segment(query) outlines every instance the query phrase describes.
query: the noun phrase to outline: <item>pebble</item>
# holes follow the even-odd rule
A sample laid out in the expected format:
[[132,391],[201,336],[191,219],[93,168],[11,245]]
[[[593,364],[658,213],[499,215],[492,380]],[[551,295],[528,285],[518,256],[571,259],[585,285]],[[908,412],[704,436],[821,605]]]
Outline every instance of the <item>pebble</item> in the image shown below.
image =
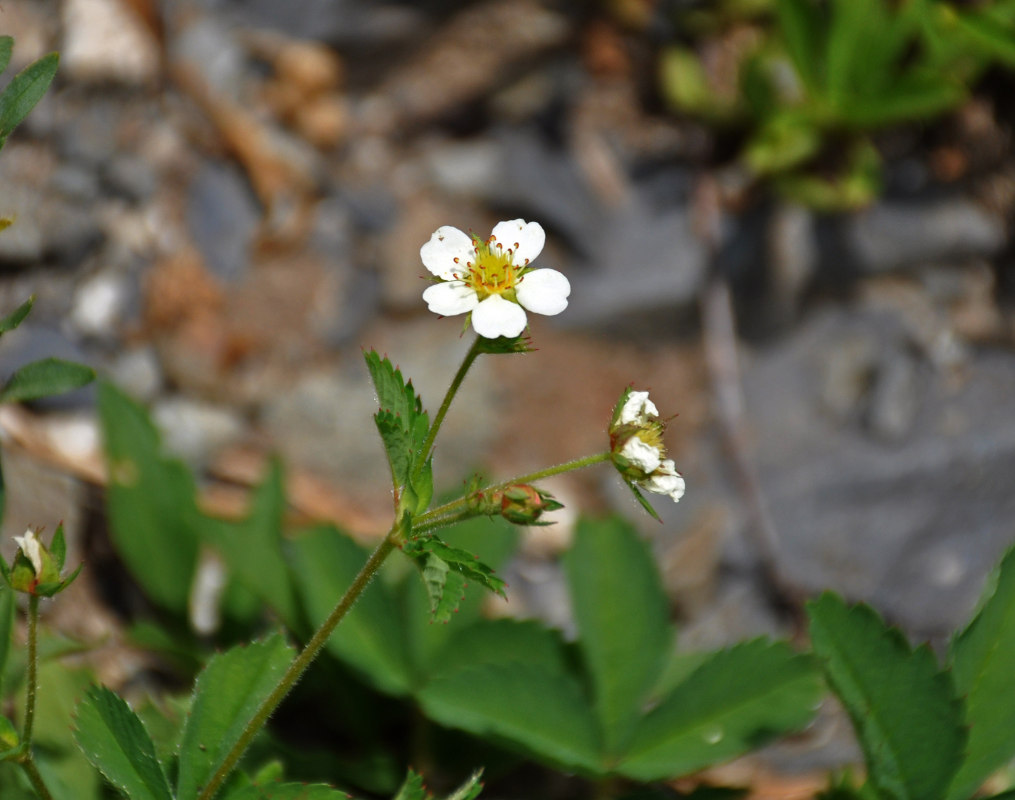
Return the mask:
[[187,195],[186,217],[191,236],[204,258],[204,263],[216,277],[229,283],[242,277],[249,267],[252,243],[261,221],[261,211],[245,179],[235,166],[222,162],[205,162],[190,182]]
[[64,37],[61,49],[61,71],[73,80],[89,82],[111,82],[134,86],[154,85],[159,77],[160,63],[158,43],[139,17],[130,10],[129,6],[116,0],[63,0],[62,7]]
[[129,288],[125,279],[115,275],[104,272],[92,277],[80,285],[75,295],[74,301],[68,321],[82,336],[113,340],[118,335],[121,316],[127,304]]
[[246,427],[237,412],[230,408],[180,396],[172,396],[156,401],[151,410],[152,420],[160,430],[167,451],[188,462],[191,466],[199,468],[207,464],[219,450],[238,439]]
[[1003,221],[971,201],[960,198],[908,203],[881,202],[850,219],[847,230],[847,240],[858,267],[862,272],[878,272],[977,257],[988,257],[997,254],[1008,240]]

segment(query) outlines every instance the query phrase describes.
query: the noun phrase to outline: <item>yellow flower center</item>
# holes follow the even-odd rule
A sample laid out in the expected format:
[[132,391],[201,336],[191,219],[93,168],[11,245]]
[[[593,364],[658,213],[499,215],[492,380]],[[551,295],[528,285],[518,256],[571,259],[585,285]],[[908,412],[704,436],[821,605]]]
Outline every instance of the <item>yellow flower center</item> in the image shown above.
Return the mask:
[[514,261],[514,248],[505,246],[492,237],[484,241],[474,237],[474,258],[465,264],[465,269],[455,275],[476,291],[480,301],[493,294],[503,295],[510,300],[515,300],[515,287],[524,271],[525,265],[515,266]]

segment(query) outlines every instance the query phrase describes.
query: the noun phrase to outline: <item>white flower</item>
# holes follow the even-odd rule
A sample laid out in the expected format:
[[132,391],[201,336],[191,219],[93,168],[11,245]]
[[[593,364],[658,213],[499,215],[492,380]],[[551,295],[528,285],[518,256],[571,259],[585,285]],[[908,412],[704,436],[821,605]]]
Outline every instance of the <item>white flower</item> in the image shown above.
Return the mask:
[[668,496],[676,502],[682,498],[685,490],[684,478],[676,472],[674,462],[667,458],[664,442],[665,422],[659,419],[658,409],[650,399],[648,391],[636,391],[627,389],[614,409],[614,417],[609,430],[611,451],[614,455],[614,463],[626,481],[633,487]]
[[636,435],[628,439],[620,450],[620,455],[647,474],[652,473],[661,465],[661,454],[659,449],[643,441]]
[[441,281],[427,288],[422,295],[430,310],[445,317],[471,312],[472,325],[478,334],[487,338],[515,337],[521,334],[527,323],[526,311],[547,315],[557,315],[566,308],[571,285],[563,274],[553,269],[532,269],[529,265],[540,254],[545,242],[545,232],[538,223],[517,219],[498,223],[487,240],[483,241],[450,226],[440,227],[421,248],[420,255],[425,267]]
[[43,570],[43,565],[39,542],[34,531],[29,528],[22,537],[13,537],[19,546],[22,552],[28,559],[32,565],[36,575],[40,575]]
[[630,424],[644,424],[651,417],[658,417],[658,410],[650,399],[648,391],[631,391],[628,396],[621,410],[617,423],[621,425]]
[[655,493],[669,496],[674,502],[678,502],[685,493],[685,482],[682,476],[675,471],[675,463],[669,459],[664,459],[656,471],[644,481],[640,485],[648,491]]

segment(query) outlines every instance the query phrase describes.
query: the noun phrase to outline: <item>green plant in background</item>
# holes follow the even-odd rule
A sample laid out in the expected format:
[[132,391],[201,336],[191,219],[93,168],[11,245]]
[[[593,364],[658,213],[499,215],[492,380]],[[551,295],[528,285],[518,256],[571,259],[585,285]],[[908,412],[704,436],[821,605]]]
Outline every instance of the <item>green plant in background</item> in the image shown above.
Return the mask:
[[665,51],[661,64],[662,91],[674,107],[720,125],[742,127],[747,134],[740,158],[756,177],[766,179],[792,199],[820,209],[854,208],[869,203],[880,188],[880,159],[869,134],[892,125],[928,120],[957,107],[967,98],[974,82],[991,63],[1015,65],[1015,5],[1009,0],[981,3],[969,8],[931,0],[772,0],[771,23],[746,25],[740,36],[730,38],[738,77],[726,92],[717,92],[696,50],[674,46]]

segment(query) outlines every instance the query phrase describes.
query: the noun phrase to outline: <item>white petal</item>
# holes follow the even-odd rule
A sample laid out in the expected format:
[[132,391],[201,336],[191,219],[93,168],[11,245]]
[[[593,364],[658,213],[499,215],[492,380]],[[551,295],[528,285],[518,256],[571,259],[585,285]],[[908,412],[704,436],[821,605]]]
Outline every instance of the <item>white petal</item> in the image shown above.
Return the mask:
[[685,482],[682,476],[676,472],[674,462],[669,459],[665,459],[656,472],[641,484],[646,490],[660,494],[668,495],[674,502],[678,502],[685,493]]
[[654,404],[649,398],[649,391],[631,391],[621,411],[618,422],[622,425],[627,424],[642,424],[646,422],[648,416],[658,417],[658,410]]
[[545,233],[541,225],[536,222],[526,222],[521,219],[499,222],[494,228],[492,234],[497,244],[501,245],[504,250],[511,249],[514,255],[513,264],[523,266],[535,259],[542,250],[545,243]]
[[644,442],[637,436],[633,436],[626,441],[619,454],[647,474],[655,472],[661,464],[661,454],[659,449]]
[[519,305],[509,301],[499,295],[493,294],[478,304],[472,314],[472,324],[478,334],[487,338],[496,338],[500,336],[511,337],[516,337],[524,330],[527,320],[524,309]]
[[23,553],[28,559],[32,565],[36,575],[41,574],[43,567],[40,549],[40,544],[34,532],[29,528],[23,537],[13,537]]
[[452,316],[472,311],[478,305],[478,298],[475,290],[468,286],[462,281],[448,281],[430,286],[424,291],[422,296],[430,311],[443,316]]
[[445,280],[453,280],[456,273],[461,274],[466,270],[466,262],[473,260],[475,255],[473,241],[467,234],[451,226],[443,226],[432,234],[431,239],[420,248],[420,255],[424,266],[433,274]]
[[557,315],[569,305],[567,300],[571,289],[568,279],[561,273],[552,269],[538,269],[523,275],[517,285],[516,294],[520,303],[527,309],[536,313],[547,315]]

